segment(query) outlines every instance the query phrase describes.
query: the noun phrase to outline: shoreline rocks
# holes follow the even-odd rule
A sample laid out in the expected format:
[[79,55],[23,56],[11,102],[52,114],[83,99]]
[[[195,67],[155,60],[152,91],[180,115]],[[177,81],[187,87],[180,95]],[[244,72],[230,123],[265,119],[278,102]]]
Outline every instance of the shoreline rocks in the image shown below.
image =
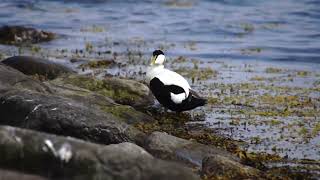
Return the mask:
[[0,111],[1,117],[0,124],[9,125],[42,131],[57,134],[71,136],[98,143],[107,144],[126,142],[134,142],[139,143],[144,135],[143,133],[125,123],[119,121],[111,114],[105,113],[93,107],[86,107],[71,99],[61,97],[47,94],[43,94],[26,90],[11,90],[0,95]]
[[[192,131],[184,126],[188,119],[186,115],[170,117],[164,116],[160,113],[153,113],[143,108],[153,103],[153,99],[147,86],[136,81],[117,78],[113,77],[100,80],[92,77],[65,73],[57,74],[49,81],[42,82],[31,76],[26,75],[0,62],[0,169],[8,170],[19,177],[25,175],[34,175],[38,178],[53,178],[92,179],[96,178],[111,179],[198,179],[201,174],[201,178],[219,178],[262,179],[268,176],[250,165],[246,165],[238,157],[222,148],[218,148],[218,144],[205,145],[207,139],[197,139],[192,136],[180,136],[174,132],[182,130],[188,135]],[[50,69],[50,64],[44,64],[38,67]],[[157,125],[164,126],[170,126],[169,130],[164,128],[158,128]],[[157,131],[166,131],[181,138]],[[29,74],[34,75],[41,71],[36,70]],[[24,65],[25,69],[34,63]],[[192,133],[203,133],[200,131]],[[27,73],[24,69],[19,69]]]
[[67,177],[70,179],[138,179],[144,180],[151,179],[180,179],[193,180],[199,178],[189,170],[177,164],[153,158],[150,154],[140,147],[131,143],[124,143],[109,145],[105,146],[91,143],[76,139],[67,137],[63,137],[7,126],[0,126],[0,153],[1,151],[0,166],[2,167],[24,172],[35,174],[52,179],[59,179]]
[[145,142],[145,146],[147,150],[153,154],[156,154],[159,158],[172,160],[179,161],[183,162],[192,166],[201,166],[203,158],[210,155],[214,154],[218,154],[228,158],[233,161],[240,162],[240,159],[236,157],[230,153],[222,149],[211,146],[205,145],[195,142],[170,135],[164,132],[154,132],[150,135],[149,135]]

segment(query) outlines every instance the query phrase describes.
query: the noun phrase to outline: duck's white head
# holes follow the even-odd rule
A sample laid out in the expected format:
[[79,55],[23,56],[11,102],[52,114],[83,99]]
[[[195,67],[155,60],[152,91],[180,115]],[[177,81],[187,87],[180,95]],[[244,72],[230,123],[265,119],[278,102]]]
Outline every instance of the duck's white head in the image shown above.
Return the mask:
[[163,65],[163,64],[165,61],[165,57],[164,53],[160,50],[155,50],[153,53],[152,58],[151,56],[151,61],[150,65],[152,66],[157,65]]

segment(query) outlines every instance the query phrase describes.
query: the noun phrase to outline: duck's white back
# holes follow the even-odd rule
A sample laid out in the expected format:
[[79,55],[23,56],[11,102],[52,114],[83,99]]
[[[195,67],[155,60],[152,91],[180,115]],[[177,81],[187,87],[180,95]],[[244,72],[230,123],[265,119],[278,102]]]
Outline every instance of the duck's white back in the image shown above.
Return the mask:
[[148,72],[147,75],[148,81],[149,81],[156,77],[157,78],[165,85],[175,85],[179,86],[184,89],[184,90],[186,93],[186,98],[189,94],[189,89],[191,89],[189,84],[185,78],[184,78],[179,74],[173,71],[166,69],[162,66],[158,66],[156,67],[151,67]]

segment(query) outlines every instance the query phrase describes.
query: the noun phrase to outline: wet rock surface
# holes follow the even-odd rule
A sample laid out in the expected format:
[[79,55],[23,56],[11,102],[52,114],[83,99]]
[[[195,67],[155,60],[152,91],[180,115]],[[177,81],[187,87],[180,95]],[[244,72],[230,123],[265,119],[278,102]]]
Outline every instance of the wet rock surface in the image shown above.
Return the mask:
[[13,56],[2,61],[2,63],[3,63],[13,68],[14,68],[27,75],[36,75],[43,79],[53,79],[63,74],[69,74],[74,72],[70,69],[62,65],[55,63],[43,58],[39,58],[27,56]]
[[0,126],[0,150],[1,154],[0,165],[5,168],[36,174],[53,179],[59,179],[67,177],[70,179],[144,179],[199,179],[193,173],[177,164],[167,162],[153,158],[150,154],[140,147],[131,143],[124,143],[105,146],[95,144],[72,138],[68,138],[51,135],[30,130],[26,130],[18,128],[14,128],[9,126]]
[[88,107],[70,99],[52,95],[42,94],[25,90],[11,90],[0,95],[0,109],[1,119],[0,123],[3,124],[27,128],[58,134],[72,136],[91,141],[105,144],[118,143],[126,141],[135,142],[139,142],[143,134],[134,128],[125,123],[118,121],[112,114],[103,112],[93,107]]
[[20,26],[3,26],[1,27],[0,28],[0,43],[2,44],[17,45],[25,43],[35,43],[46,42],[54,39],[55,38],[55,34],[50,32],[43,31],[32,28]]

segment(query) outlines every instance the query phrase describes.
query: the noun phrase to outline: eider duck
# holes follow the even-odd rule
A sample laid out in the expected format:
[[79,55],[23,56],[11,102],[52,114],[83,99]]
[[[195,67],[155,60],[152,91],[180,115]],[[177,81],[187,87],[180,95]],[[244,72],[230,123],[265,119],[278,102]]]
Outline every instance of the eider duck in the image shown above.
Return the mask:
[[205,105],[207,101],[206,99],[202,98],[193,91],[190,86],[186,79],[184,79],[181,75],[177,73],[164,68],[165,57],[164,53],[160,50],[155,50],[151,59],[151,63],[146,75],[149,85],[150,89],[157,100],[162,105],[167,109],[178,112],[190,110],[195,108],[201,106]]

